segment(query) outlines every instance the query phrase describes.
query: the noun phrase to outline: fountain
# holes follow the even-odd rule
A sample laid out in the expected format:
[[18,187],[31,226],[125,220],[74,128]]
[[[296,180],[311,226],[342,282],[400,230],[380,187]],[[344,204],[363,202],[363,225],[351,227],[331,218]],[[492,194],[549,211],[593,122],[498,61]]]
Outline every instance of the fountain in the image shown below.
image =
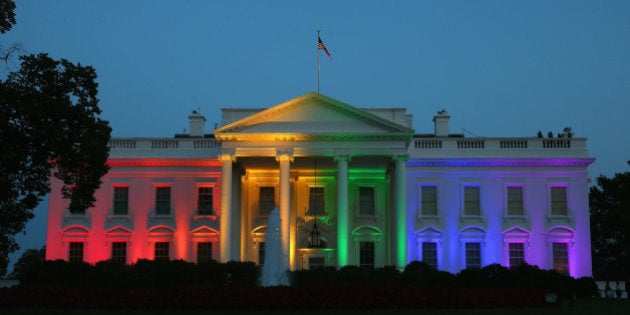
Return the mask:
[[276,207],[271,213],[268,220],[267,233],[265,240],[265,248],[264,263],[262,268],[261,283],[262,287],[289,285],[288,276],[288,267],[285,262],[287,260],[282,250],[281,223],[279,215],[279,211]]

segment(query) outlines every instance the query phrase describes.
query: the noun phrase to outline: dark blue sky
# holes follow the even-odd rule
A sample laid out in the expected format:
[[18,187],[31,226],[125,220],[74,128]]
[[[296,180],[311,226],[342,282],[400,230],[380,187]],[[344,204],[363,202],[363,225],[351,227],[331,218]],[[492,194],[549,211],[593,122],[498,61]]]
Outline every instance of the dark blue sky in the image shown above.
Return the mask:
[[[0,36],[0,43],[20,42],[28,53],[46,52],[55,58],[63,58],[95,67],[98,74],[100,104],[105,119],[109,120],[115,137],[170,137],[188,127],[187,114],[198,107],[208,120],[208,129],[220,121],[220,107],[268,107],[317,89],[316,29],[321,29],[323,39],[334,59],[322,58],[321,93],[359,107],[406,107],[414,116],[414,127],[417,133],[432,132],[431,116],[444,107],[451,115],[451,132],[461,133],[463,129],[480,136],[535,136],[538,131],[556,133],[571,125],[576,137],[587,137],[590,154],[598,160],[590,167],[591,177],[628,170],[626,163],[630,156],[630,1],[247,1],[17,1],[16,11],[18,23],[11,32]],[[40,248],[44,243],[45,209],[42,205],[21,244],[26,248]]]

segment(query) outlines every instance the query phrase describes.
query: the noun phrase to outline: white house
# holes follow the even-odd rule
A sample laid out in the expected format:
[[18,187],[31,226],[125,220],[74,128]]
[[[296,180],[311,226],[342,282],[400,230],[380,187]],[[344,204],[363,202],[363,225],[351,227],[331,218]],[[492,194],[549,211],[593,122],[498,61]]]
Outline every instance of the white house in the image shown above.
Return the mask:
[[585,138],[563,137],[471,138],[449,133],[449,115],[442,110],[433,117],[435,131],[428,134],[414,134],[412,118],[405,108],[358,108],[318,93],[311,92],[267,109],[224,108],[222,125],[206,135],[205,118],[194,111],[190,116],[190,133],[169,138],[117,138],[110,141],[110,170],[96,194],[96,205],[80,215],[70,214],[59,192],[60,182],[52,180],[47,237],[47,259],[94,262],[110,259],[128,263],[141,259],[180,259],[195,262],[211,259],[263,262],[268,216],[275,207],[280,211],[282,246],[288,264],[293,270],[324,265],[403,266],[414,260],[422,260],[441,270],[456,272],[467,267],[479,267],[494,263],[510,266],[526,262],[547,269],[558,269],[576,277],[591,276],[591,258],[588,201],[588,166],[595,160],[588,156]]

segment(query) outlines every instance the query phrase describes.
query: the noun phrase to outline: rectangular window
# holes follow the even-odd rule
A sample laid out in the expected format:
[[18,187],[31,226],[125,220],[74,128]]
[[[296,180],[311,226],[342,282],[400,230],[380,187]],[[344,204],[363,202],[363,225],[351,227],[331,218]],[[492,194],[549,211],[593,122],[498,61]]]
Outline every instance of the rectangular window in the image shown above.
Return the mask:
[[198,187],[198,214],[203,215],[214,215],[215,213],[213,209],[213,187]]
[[551,187],[550,193],[551,195],[551,215],[565,216],[568,214],[567,205],[567,196],[566,187]]
[[433,186],[421,186],[421,212],[423,216],[437,216],[437,187]]
[[113,215],[128,215],[128,187],[114,187],[113,211]]
[[82,262],[84,261],[84,243],[82,242],[70,242],[69,245],[69,250],[68,261],[73,263]]
[[481,216],[480,207],[479,187],[464,187],[464,215],[475,216]]
[[568,248],[568,244],[563,242],[559,243],[554,242],[552,245],[553,254],[552,252],[553,260],[553,269],[559,272],[569,274],[569,263]]
[[168,242],[155,242],[154,255],[154,260],[159,261],[166,261],[170,260],[169,251],[170,243]]
[[422,261],[426,263],[430,266],[436,269],[438,268],[437,253],[437,243],[435,242],[423,242],[422,245]]
[[259,265],[262,267],[264,265],[265,261],[265,242],[259,242],[258,245],[258,257]]
[[208,262],[212,260],[212,243],[210,242],[201,242],[197,243],[197,263],[203,263]]
[[161,215],[166,215],[170,214],[171,202],[171,187],[157,187],[156,190],[155,210],[156,214]]
[[275,190],[273,186],[261,186],[259,192],[259,211],[261,215],[269,215],[274,209],[276,205],[275,202]]
[[112,242],[112,249],[111,260],[114,262],[122,264],[126,264],[127,260],[127,243],[125,242]]
[[375,243],[373,242],[360,242],[359,244],[360,248],[359,257],[360,258],[359,265],[362,267],[374,267],[375,265]]
[[312,216],[319,215],[325,215],[325,194],[324,187],[309,187],[309,208],[306,214]]
[[525,263],[524,247],[524,243],[509,243],[509,266],[512,267],[521,265]]
[[375,191],[374,187],[359,187],[359,215],[364,216],[375,216]]
[[507,216],[524,216],[523,196],[523,192],[522,187],[507,187]]
[[323,257],[309,257],[308,260],[308,266],[310,270],[313,270],[319,268],[325,267],[325,258]]
[[469,243],[465,243],[465,256],[466,268],[481,268],[481,243],[477,242],[471,242]]

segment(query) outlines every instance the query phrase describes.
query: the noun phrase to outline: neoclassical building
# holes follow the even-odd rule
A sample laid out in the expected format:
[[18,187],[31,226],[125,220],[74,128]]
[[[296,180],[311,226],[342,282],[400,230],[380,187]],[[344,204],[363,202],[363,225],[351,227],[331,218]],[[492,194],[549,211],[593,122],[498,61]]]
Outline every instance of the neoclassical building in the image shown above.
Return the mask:
[[[569,131],[557,138],[527,137],[502,138],[470,137],[449,132],[449,115],[442,110],[433,117],[434,131],[422,134],[414,133],[411,115],[403,108],[358,108],[318,93],[312,92],[268,108],[223,108],[221,126],[206,134],[205,118],[197,112],[191,113],[189,133],[169,138],[117,138],[110,141],[110,170],[96,194],[97,203],[83,214],[70,214],[67,209],[68,202],[59,195],[60,183],[53,179],[48,211],[47,258],[94,263],[110,259],[130,264],[140,259],[179,259],[196,262],[212,259],[221,261],[240,260],[264,264],[266,233],[280,233],[285,262],[292,269],[351,265],[374,266],[395,265],[401,267],[414,260],[422,260],[439,269],[451,272],[498,263],[507,266],[526,263],[566,272],[575,277],[591,276],[591,266],[587,167],[595,160],[588,155],[585,138],[574,138]],[[267,230],[269,214],[277,207],[282,224],[277,231]]]

